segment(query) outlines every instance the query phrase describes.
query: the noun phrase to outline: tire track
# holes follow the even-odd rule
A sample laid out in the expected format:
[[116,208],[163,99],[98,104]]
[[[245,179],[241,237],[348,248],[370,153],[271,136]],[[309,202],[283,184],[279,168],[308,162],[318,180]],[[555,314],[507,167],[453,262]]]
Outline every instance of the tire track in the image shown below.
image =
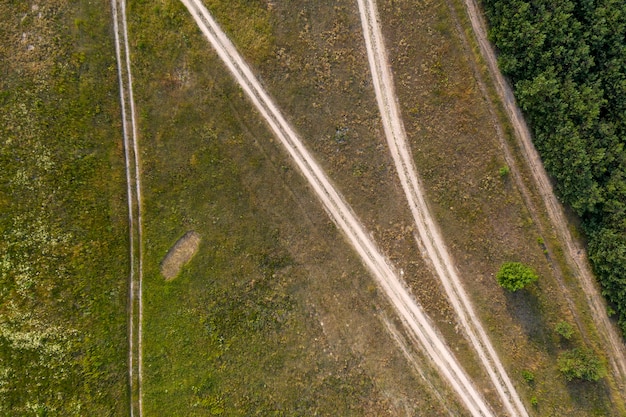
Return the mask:
[[457,394],[470,413],[475,416],[494,416],[493,412],[437,332],[424,312],[417,304],[403,285],[389,262],[381,253],[360,222],[314,159],[308,152],[299,138],[280,112],[269,96],[262,88],[248,66],[200,0],[181,0],[217,53],[289,154],[319,198],[328,214],[334,222],[343,232],[390,301],[407,329]]
[[143,310],[142,301],[143,257],[141,199],[141,187],[139,166],[138,134],[134,101],[128,37],[125,0],[111,0],[115,46],[121,109],[123,142],[127,188],[129,235],[129,257],[130,261],[129,284],[129,328],[128,332],[129,346],[128,362],[129,368],[129,408],[131,417],[135,415],[136,409],[138,417],[142,416],[143,409],[142,396],[142,373],[143,369],[142,350],[142,334]]
[[573,267],[574,272],[584,291],[592,316],[604,345],[608,347],[611,353],[609,361],[622,392],[626,383],[626,347],[616,327],[612,325],[606,313],[606,303],[600,293],[599,287],[591,270],[584,247],[571,235],[562,205],[558,201],[539,155],[532,142],[530,132],[516,103],[513,92],[498,68],[495,52],[488,40],[486,26],[475,0],[463,0],[481,54],[487,65],[493,83],[515,132],[515,136],[550,219],[558,238],[565,246],[565,255],[569,265]]
[[425,248],[465,332],[498,393],[508,413],[512,416],[521,416],[528,417],[528,413],[505,370],[482,325],[464,288],[439,230],[429,211],[413,160],[401,116],[384,44],[377,8],[374,0],[357,0],[359,8],[369,63],[378,104],[388,145],[419,234],[418,245]]

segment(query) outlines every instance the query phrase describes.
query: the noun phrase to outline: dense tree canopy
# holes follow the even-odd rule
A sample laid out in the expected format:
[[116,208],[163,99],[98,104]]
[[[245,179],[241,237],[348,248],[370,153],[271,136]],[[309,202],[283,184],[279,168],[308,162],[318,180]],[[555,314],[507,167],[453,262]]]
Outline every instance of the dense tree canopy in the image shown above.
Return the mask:
[[500,68],[513,84],[516,97],[533,131],[534,141],[548,171],[555,179],[557,191],[563,202],[572,207],[580,217],[588,240],[590,259],[608,300],[615,304],[622,329],[626,332],[626,153],[624,148],[626,141],[626,3],[622,0],[568,0],[562,1],[484,0],[486,11],[490,24],[490,37],[498,49]]

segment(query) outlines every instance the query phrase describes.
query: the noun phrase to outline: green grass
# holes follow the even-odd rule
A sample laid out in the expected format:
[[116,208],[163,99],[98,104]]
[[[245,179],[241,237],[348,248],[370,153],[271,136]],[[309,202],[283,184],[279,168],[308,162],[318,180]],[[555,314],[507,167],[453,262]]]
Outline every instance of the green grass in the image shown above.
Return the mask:
[[[151,364],[146,387],[147,404],[166,404],[181,414],[194,412],[193,405],[205,398],[205,406],[229,414],[251,413],[259,408],[302,411],[291,387],[278,384],[280,380],[298,381],[294,375],[305,375],[302,384],[315,386],[326,373],[335,374],[337,396],[305,393],[309,412],[334,408],[315,408],[328,402],[347,414],[368,411],[364,397],[380,398],[382,387],[397,389],[410,381],[380,382],[381,368],[371,365],[379,351],[362,352],[358,332],[347,337],[319,326],[332,318],[336,329],[351,321],[341,315],[350,311],[359,322],[376,328],[378,311],[386,309],[368,277],[339,238],[330,252],[323,249],[336,233],[283,154],[223,69],[180,6],[167,2],[158,7],[136,7],[132,27],[138,43],[137,78],[142,80],[142,125],[146,138],[143,161],[146,176],[148,232],[152,250],[147,288],[146,364]],[[488,115],[456,33],[446,5],[413,7],[409,2],[382,3],[381,7],[405,119],[431,203],[487,326],[530,410],[537,415],[612,413],[605,381],[592,386],[567,383],[557,369],[557,356],[563,348],[553,330],[555,323],[571,316],[542,248],[537,243],[538,229],[510,179],[499,171],[505,164]],[[454,330],[455,319],[441,294],[441,288],[419,256],[409,226],[412,221],[385,146],[362,43],[356,5],[348,2],[300,2],[267,9],[264,4],[207,2],[298,131],[389,256],[404,270],[408,284],[448,339],[472,376],[485,383],[486,379],[467,345]],[[176,239],[192,228],[205,238],[199,253],[178,281],[164,285],[156,266]],[[498,287],[494,276],[503,260],[518,259],[531,265],[541,274],[538,284],[522,295],[508,296]],[[358,352],[359,376],[343,374],[324,354],[298,353],[327,367],[310,368],[309,361],[294,359],[293,344],[313,349],[306,341],[318,338],[341,352]],[[268,311],[285,310],[288,319],[277,328],[250,330],[261,304],[257,299],[285,300],[287,308],[272,304]],[[258,258],[267,251],[292,260],[280,285],[266,276]],[[233,338],[212,340],[212,309],[238,321],[218,320],[218,334]],[[204,358],[215,367],[198,369],[193,358],[202,345],[213,346]],[[276,292],[250,294],[244,283],[267,281]],[[352,393],[354,409],[344,409],[344,383],[362,387]],[[245,41],[253,27],[265,44],[258,50]],[[334,293],[357,304],[357,309],[328,302]],[[531,386],[525,381],[521,370],[531,371],[535,378]],[[229,296],[250,307],[242,311],[231,304]],[[265,344],[281,354],[267,359]],[[325,319],[310,319],[326,309]],[[396,376],[408,377],[405,366]],[[275,372],[281,363],[289,371]],[[304,222],[293,213],[306,213]],[[286,344],[273,344],[282,337]],[[570,395],[585,390],[585,396]]]
[[128,412],[126,377],[126,291],[127,269],[125,190],[121,156],[116,81],[107,9],[102,13],[101,5],[69,5],[62,2],[47,2],[34,11],[29,4],[12,2],[0,5],[0,57],[3,61],[0,98],[0,309],[0,414],[10,416],[46,415],[51,416],[94,415],[121,415]]
[[[441,415],[441,408],[388,339],[377,312],[388,308],[374,293],[364,290],[373,283],[289,161],[235,85],[188,14],[174,1],[155,6],[146,2],[132,4],[131,38],[138,40],[134,57],[137,102],[141,113],[143,179],[145,191],[146,276],[145,280],[144,399],[146,415],[395,415],[401,400],[411,409]],[[187,230],[196,230],[203,239],[198,253],[177,279],[166,283],[157,268],[168,250]],[[229,29],[247,31],[251,25],[264,34],[270,31],[269,15],[259,3],[241,3],[231,9],[217,3],[210,6],[232,14],[225,21],[255,21],[254,25],[240,24]],[[251,60],[264,66],[273,47],[270,43],[267,51]],[[458,411],[453,397],[447,406]],[[246,36],[235,33],[235,40]]]
[[[380,318],[393,316],[370,277],[205,41],[179,0],[139,1],[129,3],[130,34],[140,131],[145,227],[144,404],[146,415],[395,415],[403,413],[438,416],[445,412],[390,339]],[[108,2],[89,5],[47,4],[35,12],[26,4],[0,5],[0,57],[3,62],[0,98],[0,177],[0,415],[124,415],[128,413],[126,314],[128,266],[125,186],[116,72]],[[558,372],[557,357],[568,349],[597,344],[581,293],[571,292],[577,315],[573,314],[550,267],[563,262],[558,243],[540,231],[513,186],[488,116],[446,6],[397,1],[380,5],[405,121],[431,204],[481,315],[517,386],[535,415],[612,415],[610,375],[597,383],[569,382]],[[269,7],[263,2],[207,2],[321,163],[397,267],[473,377],[486,381],[465,341],[455,332],[455,319],[413,240],[412,221],[387,152],[372,90],[354,1],[296,1]],[[196,230],[203,238],[199,252],[175,281],[165,283],[158,266],[170,247],[188,230]],[[540,274],[538,282],[519,294],[505,295],[493,277],[502,261],[519,258]],[[553,330],[563,320],[577,325],[571,340],[563,341]],[[454,415],[462,414],[452,395],[433,377]],[[419,367],[433,376],[418,353]]]

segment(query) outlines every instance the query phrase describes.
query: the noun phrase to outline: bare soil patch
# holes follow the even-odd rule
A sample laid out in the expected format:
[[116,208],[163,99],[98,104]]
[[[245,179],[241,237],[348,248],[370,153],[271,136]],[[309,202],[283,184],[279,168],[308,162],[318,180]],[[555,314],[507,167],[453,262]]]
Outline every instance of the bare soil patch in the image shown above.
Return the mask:
[[169,281],[174,279],[179,274],[182,267],[190,261],[197,252],[201,241],[201,237],[196,231],[189,231],[176,242],[168,252],[161,264],[161,272],[165,279]]

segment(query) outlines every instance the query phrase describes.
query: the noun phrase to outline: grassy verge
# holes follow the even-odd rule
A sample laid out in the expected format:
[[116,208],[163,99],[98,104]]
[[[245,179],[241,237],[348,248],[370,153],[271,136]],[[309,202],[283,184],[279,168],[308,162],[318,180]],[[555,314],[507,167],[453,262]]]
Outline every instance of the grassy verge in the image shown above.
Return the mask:
[[126,384],[126,290],[127,268],[125,190],[120,148],[116,77],[106,2],[79,5],[53,1],[38,5],[21,2],[3,3],[0,7],[0,58],[3,63],[0,98],[0,236],[0,414],[9,416],[46,415],[122,415],[128,411]]

